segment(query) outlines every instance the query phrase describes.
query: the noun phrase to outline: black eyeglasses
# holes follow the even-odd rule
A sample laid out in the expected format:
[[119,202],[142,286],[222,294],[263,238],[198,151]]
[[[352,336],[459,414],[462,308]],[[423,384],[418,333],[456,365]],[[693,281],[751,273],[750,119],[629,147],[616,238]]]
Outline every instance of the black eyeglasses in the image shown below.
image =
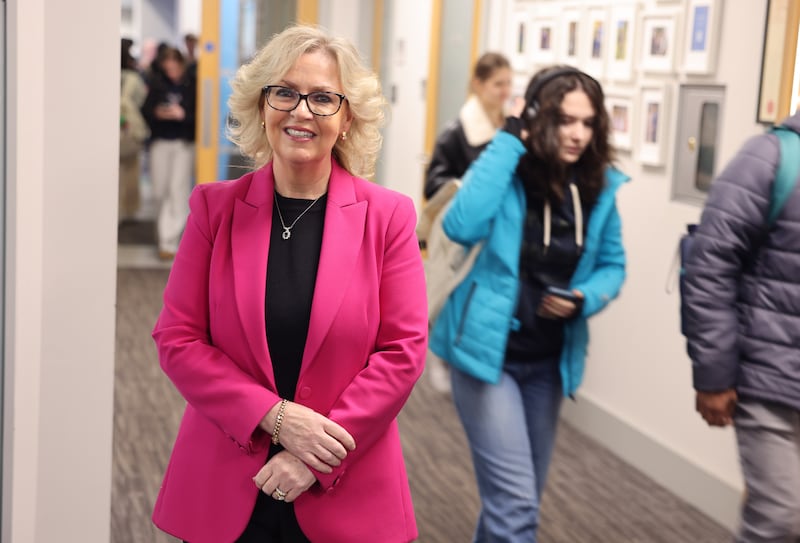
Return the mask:
[[266,95],[267,104],[274,109],[281,111],[288,112],[292,111],[299,106],[301,100],[305,100],[308,108],[311,113],[318,116],[330,116],[336,114],[340,109],[343,102],[346,98],[345,94],[323,91],[317,91],[306,94],[303,94],[291,88],[277,85],[268,85],[262,88]]

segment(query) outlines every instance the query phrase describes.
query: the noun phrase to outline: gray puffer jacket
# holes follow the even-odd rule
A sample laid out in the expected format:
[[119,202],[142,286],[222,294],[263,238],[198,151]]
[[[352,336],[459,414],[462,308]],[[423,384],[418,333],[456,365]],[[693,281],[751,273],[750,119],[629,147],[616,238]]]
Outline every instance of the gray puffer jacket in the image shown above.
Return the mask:
[[[800,182],[795,188],[773,227],[769,230],[766,223],[772,187],[779,159],[779,144],[776,136],[764,134],[750,139],[730,162],[713,183],[686,267],[686,330],[689,354],[693,363],[694,388],[701,391],[720,391],[735,387],[740,395],[780,403],[800,410]],[[800,133],[800,112],[783,122]]]

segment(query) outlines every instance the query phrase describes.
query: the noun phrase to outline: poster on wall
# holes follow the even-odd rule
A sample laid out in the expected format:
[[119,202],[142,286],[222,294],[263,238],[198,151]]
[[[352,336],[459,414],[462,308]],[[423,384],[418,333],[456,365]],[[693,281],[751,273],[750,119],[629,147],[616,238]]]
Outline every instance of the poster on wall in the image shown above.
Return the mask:
[[768,124],[773,124],[789,112],[781,111],[781,101],[782,85],[786,82],[791,83],[790,74],[784,73],[784,65],[783,60],[786,53],[785,48],[787,29],[786,21],[789,17],[789,0],[769,0],[764,40],[757,117],[757,122]]
[[605,7],[593,7],[588,10],[588,33],[589,41],[583,66],[584,71],[596,78],[601,79],[604,75],[606,51],[608,13]]
[[669,74],[674,73],[674,64],[676,45],[676,26],[677,12],[673,10],[653,10],[644,14],[642,18],[642,34],[641,69],[646,72]]
[[529,48],[530,55],[529,64],[533,70],[556,63],[558,55],[557,49],[559,40],[558,31],[559,22],[558,11],[555,6],[547,3],[536,3],[531,6],[529,27],[531,42]]
[[518,71],[526,71],[529,69],[528,62],[529,32],[528,33],[529,16],[528,12],[520,10],[513,13],[511,17],[510,33],[511,43],[510,52],[511,50],[510,60],[513,70]]
[[666,132],[669,121],[667,89],[664,85],[656,85],[642,88],[640,92],[640,101],[639,110],[640,114],[639,126],[638,159],[642,164],[652,166],[663,166],[665,162],[665,157],[667,145],[666,138]]
[[611,128],[611,139],[613,144],[616,149],[624,151],[631,151],[633,147],[635,121],[634,120],[634,104],[631,95],[626,93],[624,94],[611,90],[606,95],[606,107],[609,116]]
[[717,0],[690,0],[687,15],[687,20],[683,71],[688,74],[712,74],[716,61],[716,53],[718,38],[718,27],[722,2]]
[[608,78],[617,81],[630,81],[633,75],[633,60],[637,12],[637,6],[633,4],[616,3],[612,6],[609,27],[610,25],[609,55],[607,71]]
[[559,22],[558,43],[559,51],[558,62],[572,66],[576,66],[580,64],[579,54],[581,49],[581,29],[580,25],[582,16],[581,10],[576,7],[562,9],[560,23]]

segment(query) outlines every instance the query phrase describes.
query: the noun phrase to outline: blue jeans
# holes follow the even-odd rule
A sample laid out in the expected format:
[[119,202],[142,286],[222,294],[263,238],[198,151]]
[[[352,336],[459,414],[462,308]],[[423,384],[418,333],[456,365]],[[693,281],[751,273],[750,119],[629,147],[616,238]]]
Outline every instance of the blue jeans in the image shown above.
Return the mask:
[[500,382],[492,384],[478,380],[452,367],[452,391],[454,402],[469,442],[481,501],[481,508],[473,543],[535,543],[539,517],[539,507],[554,444],[562,396],[561,380],[557,360],[531,362],[506,361]]

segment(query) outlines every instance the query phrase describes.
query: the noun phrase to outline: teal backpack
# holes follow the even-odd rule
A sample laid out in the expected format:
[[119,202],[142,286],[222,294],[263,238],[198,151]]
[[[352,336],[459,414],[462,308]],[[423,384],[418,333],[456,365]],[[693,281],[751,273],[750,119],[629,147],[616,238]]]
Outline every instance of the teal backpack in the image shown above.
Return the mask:
[[[768,229],[773,226],[793,191],[800,175],[800,134],[785,126],[781,125],[774,127],[769,131],[778,137],[780,145],[780,159],[772,189],[769,209],[766,224]],[[682,237],[679,243],[680,272],[679,279],[679,289],[681,301],[680,307],[681,317],[681,333],[686,336],[686,307],[684,302],[685,286],[685,264],[690,254],[694,240],[697,224],[687,224],[687,231]]]

